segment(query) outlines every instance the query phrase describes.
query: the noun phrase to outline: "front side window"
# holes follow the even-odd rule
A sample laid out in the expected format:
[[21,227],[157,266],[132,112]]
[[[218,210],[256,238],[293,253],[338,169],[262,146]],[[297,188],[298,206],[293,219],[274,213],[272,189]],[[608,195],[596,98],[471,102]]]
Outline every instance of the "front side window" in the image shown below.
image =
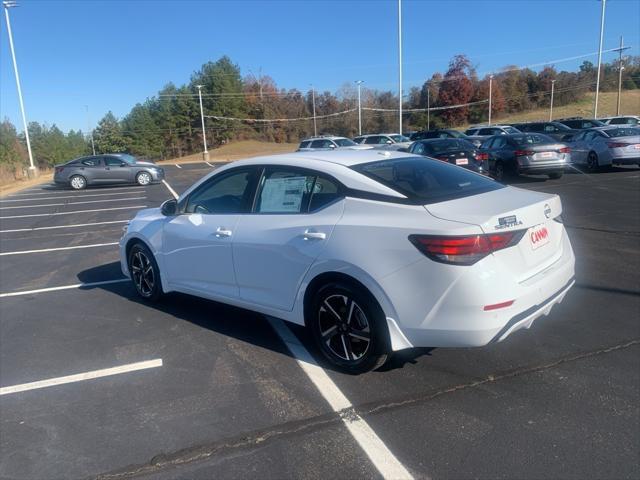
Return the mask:
[[451,164],[423,157],[408,157],[374,162],[355,166],[353,169],[394,190],[406,196],[414,204],[427,204],[469,196],[503,188],[505,186],[485,177],[457,167]]
[[251,204],[258,173],[257,169],[245,169],[236,171],[220,174],[220,178],[214,177],[207,183],[203,185],[192,193],[187,200],[185,213],[220,214],[247,213],[251,210]]
[[310,141],[303,141],[299,146],[300,149],[307,148],[308,148],[311,143]]
[[504,127],[504,131],[509,134],[513,134],[520,133],[519,130],[510,126],[506,126],[508,127]]
[[119,158],[113,157],[104,157],[105,162],[106,166],[120,166],[123,164],[124,160]]
[[354,142],[358,144],[362,143],[362,142],[364,138],[365,137],[356,137],[355,139],[354,137]]
[[469,129],[465,131],[465,134],[468,136],[472,136],[476,135],[477,129]]
[[377,144],[381,143],[381,139],[384,137],[376,136],[370,136],[365,139],[364,144]]

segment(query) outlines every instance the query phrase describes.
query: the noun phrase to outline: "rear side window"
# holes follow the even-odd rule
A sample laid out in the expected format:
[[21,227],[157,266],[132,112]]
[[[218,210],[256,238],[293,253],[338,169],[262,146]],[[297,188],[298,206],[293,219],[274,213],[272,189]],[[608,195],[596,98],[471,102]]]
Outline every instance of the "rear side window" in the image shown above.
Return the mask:
[[311,146],[311,148],[330,148],[330,145],[332,145],[332,141],[325,139],[319,139],[321,140],[316,140],[312,141]]
[[504,186],[485,177],[447,163],[422,157],[412,157],[380,161],[355,166],[353,169],[394,190],[406,196],[413,204],[429,204],[478,194],[503,188]]
[[615,118],[610,121],[609,124],[614,125],[636,125],[638,124],[638,120],[634,118],[629,117],[627,118]]
[[300,143],[299,147],[300,149],[304,148],[308,148],[311,143],[310,141],[304,141]]
[[81,162],[83,165],[93,167],[101,165],[99,164],[101,163],[99,158],[95,157],[94,158],[90,158],[86,159]]
[[309,205],[309,212],[314,212],[335,201],[342,196],[338,185],[328,179],[321,177],[316,177],[316,179],[312,189]]
[[492,128],[484,128],[479,130],[479,135],[493,135],[503,133],[500,130]]
[[477,129],[469,129],[465,131],[465,133],[466,135],[471,136],[476,135]]
[[513,134],[520,133],[518,129],[508,126],[506,127],[504,127],[504,131],[509,134]]

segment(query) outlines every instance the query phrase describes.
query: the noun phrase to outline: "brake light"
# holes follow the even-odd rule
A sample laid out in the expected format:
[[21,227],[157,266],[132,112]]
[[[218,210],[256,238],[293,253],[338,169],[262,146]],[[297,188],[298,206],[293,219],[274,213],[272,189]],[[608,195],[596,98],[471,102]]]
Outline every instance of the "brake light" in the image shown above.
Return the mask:
[[511,301],[507,301],[496,304],[488,305],[484,306],[483,309],[485,311],[489,311],[508,307],[514,304],[514,300],[509,300]]
[[489,156],[488,153],[476,153],[475,155],[475,159],[479,161],[487,161],[489,160]]
[[515,150],[514,154],[515,154],[516,158],[518,156],[529,156],[534,154],[535,153],[534,151],[526,150]]
[[608,147],[611,148],[623,148],[628,146],[630,144],[619,142],[607,142]]
[[418,250],[425,255],[435,261],[442,263],[461,265],[472,265],[493,252],[515,245],[521,240],[526,230],[515,231],[487,234],[463,236],[410,235],[409,239]]
[[559,150],[560,153],[570,153],[571,151],[572,150],[568,147],[564,147]]

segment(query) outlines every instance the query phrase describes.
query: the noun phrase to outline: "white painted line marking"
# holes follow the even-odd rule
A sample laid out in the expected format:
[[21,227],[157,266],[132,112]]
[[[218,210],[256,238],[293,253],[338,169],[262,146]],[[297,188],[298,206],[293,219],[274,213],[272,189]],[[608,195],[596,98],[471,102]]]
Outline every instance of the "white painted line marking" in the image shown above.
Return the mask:
[[127,223],[130,220],[118,220],[116,221],[110,221],[80,224],[51,226],[41,227],[26,228],[18,229],[0,230],[0,233],[25,232],[28,231],[49,230],[53,229],[70,228],[84,227],[89,226],[111,224]]
[[108,243],[103,243],[87,245],[83,245],[63,247],[43,249],[32,250],[22,251],[4,252],[0,253],[0,256],[13,255],[25,254],[40,253],[48,252],[69,250],[90,248],[108,246],[117,245],[119,242],[112,242]]
[[87,288],[104,285],[126,282],[130,281],[130,279],[124,278],[121,279],[97,282],[83,283],[54,287],[25,291],[18,291],[14,292],[0,293],[0,298],[18,296],[41,293],[72,289]]
[[[353,406],[327,374],[317,363],[282,320],[271,317],[267,317],[272,327],[295,358],[303,370],[335,412],[339,414],[348,430],[372,462],[384,479],[412,479],[412,476],[387,447],[367,423],[364,419],[351,410]],[[350,412],[345,412],[348,408]]]
[[32,205],[6,206],[0,206],[0,209],[11,209],[30,208],[34,208],[56,206],[61,206],[81,204],[97,203],[112,202],[119,202],[137,200],[141,200],[146,199],[146,195],[141,197],[133,197],[113,199],[107,199],[93,200],[78,202],[55,203],[51,204]]
[[206,161],[203,163],[205,163],[211,167],[215,168],[215,166],[210,163]]
[[148,369],[160,367],[164,364],[161,358],[128,364],[110,368],[90,371],[82,373],[59,377],[33,382],[0,388],[0,395],[12,394],[25,391],[44,388],[99,378]]
[[182,168],[179,164],[175,164],[176,167],[180,169],[182,169]]
[[19,215],[13,216],[6,216],[0,217],[0,219],[22,218],[35,217],[65,215],[83,213],[96,212],[100,212],[118,210],[131,209],[146,208],[146,205],[135,205],[133,206],[119,207],[115,207],[99,209],[81,210],[77,211],[61,212],[38,214]]
[[45,197],[24,199],[23,198],[17,199],[0,199],[0,203],[19,202],[33,201],[52,200],[57,200],[65,198],[77,198],[92,197],[107,196],[128,195],[141,193],[145,191],[143,188],[139,190],[116,193],[92,194],[74,195]]
[[171,186],[163,178],[162,182],[174,197],[176,199],[178,199],[179,196]]
[[[75,191],[70,189],[56,189],[52,188],[47,190],[49,191],[39,193],[31,192],[28,190],[23,190],[20,192],[30,192],[28,193],[21,193],[11,194],[7,197],[27,196],[34,195],[50,195],[55,193],[59,193],[68,194]],[[103,188],[88,190],[84,190],[88,192],[105,191],[119,191],[145,188],[138,186],[133,186],[129,187],[122,187],[111,189]],[[77,193],[79,196],[86,195],[86,194]],[[38,189],[41,190],[46,190],[44,189]]]

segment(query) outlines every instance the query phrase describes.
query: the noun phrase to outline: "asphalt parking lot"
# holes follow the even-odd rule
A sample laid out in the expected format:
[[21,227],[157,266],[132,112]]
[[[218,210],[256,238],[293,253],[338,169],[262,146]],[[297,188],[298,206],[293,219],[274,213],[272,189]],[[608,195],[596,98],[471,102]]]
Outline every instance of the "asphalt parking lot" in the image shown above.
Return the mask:
[[[640,478],[640,170],[632,166],[589,175],[573,173],[549,182],[533,177],[518,180],[519,187],[560,194],[564,207],[564,218],[576,255],[576,285],[561,304],[527,330],[516,332],[504,342],[480,349],[424,349],[398,353],[382,370],[356,377],[322,369],[351,405],[337,413],[268,320],[258,314],[175,293],[153,307],[139,300],[131,283],[121,281],[117,245],[124,223],[140,208],[157,205],[172,196],[166,186],[93,188],[78,193],[43,184],[0,199],[0,479],[78,478],[381,478],[380,470],[347,426],[355,414],[362,418],[411,476],[420,478]],[[167,181],[178,194],[213,168],[208,164],[166,165]],[[24,384],[80,374],[67,383],[34,389]],[[315,347],[302,329],[291,327],[297,341],[315,357]]]

